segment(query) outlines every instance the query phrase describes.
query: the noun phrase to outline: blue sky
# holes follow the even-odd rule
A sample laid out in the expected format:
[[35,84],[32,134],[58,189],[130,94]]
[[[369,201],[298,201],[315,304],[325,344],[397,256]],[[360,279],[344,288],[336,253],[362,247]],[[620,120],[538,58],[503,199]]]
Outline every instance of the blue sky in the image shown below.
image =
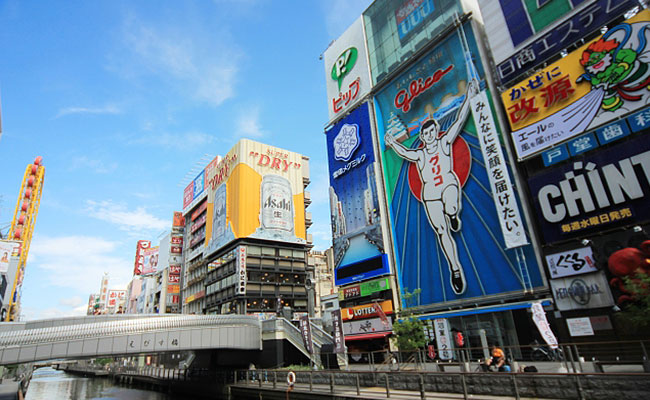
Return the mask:
[[98,292],[102,272],[110,272],[110,288],[124,288],[132,274],[136,240],[158,241],[158,235],[170,227],[173,210],[181,210],[185,174],[205,155],[225,154],[239,138],[246,137],[310,156],[313,225],[310,229],[317,250],[330,246],[327,162],[323,127],[327,120],[324,66],[318,56],[367,8],[371,0],[228,0],[165,2],[141,1],[73,1],[38,4],[9,0],[0,2],[0,44],[3,51],[0,76],[3,133],[0,142],[0,228],[11,221],[25,166],[41,155],[46,169],[45,185],[27,266],[22,299],[25,319],[45,318],[84,313],[89,294]]

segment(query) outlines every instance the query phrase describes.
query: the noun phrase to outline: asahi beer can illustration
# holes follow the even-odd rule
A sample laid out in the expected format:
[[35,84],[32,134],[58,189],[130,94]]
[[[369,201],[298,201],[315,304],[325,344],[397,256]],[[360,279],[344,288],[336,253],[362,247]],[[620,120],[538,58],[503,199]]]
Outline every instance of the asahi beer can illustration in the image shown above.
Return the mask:
[[260,223],[263,230],[281,235],[294,234],[293,196],[290,182],[286,178],[276,175],[267,175],[263,177],[261,185],[261,200]]
[[215,193],[213,225],[212,240],[219,243],[224,236],[226,232],[226,184],[223,184],[217,188]]

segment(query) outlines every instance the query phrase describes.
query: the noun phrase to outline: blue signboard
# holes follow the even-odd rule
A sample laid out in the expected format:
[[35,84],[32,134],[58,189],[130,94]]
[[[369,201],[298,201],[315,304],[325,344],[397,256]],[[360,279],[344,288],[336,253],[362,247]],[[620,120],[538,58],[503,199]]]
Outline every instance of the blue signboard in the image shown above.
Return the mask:
[[[433,49],[376,94],[375,105],[378,131],[396,260],[396,272],[402,292],[421,289],[415,305],[428,305],[461,300],[473,301],[477,298],[522,290],[526,287],[539,287],[543,285],[532,247],[528,245],[506,251],[500,226],[500,216],[496,211],[486,166],[491,161],[484,159],[466,98],[470,72],[460,32],[452,32]],[[463,24],[470,57],[480,77],[485,77],[476,43],[470,24]],[[519,263],[525,258],[528,264]]]
[[552,148],[552,149],[546,151],[541,154],[544,164],[544,166],[549,166],[565,160],[569,158],[570,156],[566,145],[562,144]]
[[352,283],[368,280],[380,276],[390,274],[390,268],[386,254],[381,254],[381,255],[373,257],[354,263],[339,267],[335,269],[335,286],[341,286]]
[[633,114],[626,119],[629,123],[632,131],[634,132],[638,132],[645,129],[650,128],[650,107]]
[[567,142],[567,146],[571,155],[574,156],[594,149],[599,146],[593,133],[591,132],[586,134],[582,135]]
[[603,145],[620,139],[630,134],[630,131],[627,124],[625,120],[620,120],[622,121],[617,121],[602,128],[596,129],[596,135],[600,144]]
[[[596,31],[628,10],[638,5],[638,1],[630,0],[597,0],[561,23],[553,29],[537,38],[531,43],[504,61],[497,65],[497,74],[501,84],[505,85],[511,82],[524,72],[539,65],[581,39]],[[519,26],[520,31],[511,33],[514,42],[519,38],[528,38],[531,33],[520,27],[529,25],[528,20],[524,21],[528,16],[525,12],[517,13],[517,7],[512,8],[521,1],[508,1],[508,5],[503,5],[507,0],[501,0],[507,25],[513,30],[512,26]]]
[[193,182],[194,186],[193,196],[193,200],[197,198],[203,193],[204,189],[205,176],[205,172],[203,169],[197,176],[194,180]]
[[381,227],[381,219],[376,182],[375,163],[368,103],[364,103],[326,132],[330,179],[330,201],[335,269],[381,255],[384,251],[384,244]]
[[650,193],[650,140],[645,134],[636,138],[599,151],[578,161],[558,166],[547,172],[536,175],[528,180],[528,184],[542,234],[546,244],[574,238],[632,223],[643,223],[650,218],[650,207],[648,207],[648,197]]

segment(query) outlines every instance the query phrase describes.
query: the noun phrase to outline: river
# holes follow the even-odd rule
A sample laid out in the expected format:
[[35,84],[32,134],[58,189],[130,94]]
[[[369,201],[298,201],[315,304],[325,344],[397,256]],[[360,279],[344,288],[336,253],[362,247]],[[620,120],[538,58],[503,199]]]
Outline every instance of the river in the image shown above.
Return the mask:
[[113,383],[109,378],[87,378],[69,374],[49,368],[40,368],[34,372],[25,400],[84,400],[88,399],[115,400],[175,400],[188,399],[157,392],[132,388]]

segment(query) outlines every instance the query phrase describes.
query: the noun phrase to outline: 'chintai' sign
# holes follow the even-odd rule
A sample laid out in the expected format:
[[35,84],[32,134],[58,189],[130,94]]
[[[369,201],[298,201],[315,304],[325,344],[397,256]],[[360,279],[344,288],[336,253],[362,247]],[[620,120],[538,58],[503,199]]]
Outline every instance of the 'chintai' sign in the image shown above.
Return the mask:
[[650,195],[650,141],[647,135],[643,135],[600,152],[595,155],[576,162],[566,164],[530,178],[528,183],[544,238],[547,243],[559,241],[619,226],[638,222],[650,218],[650,209],[648,205],[648,195]]

